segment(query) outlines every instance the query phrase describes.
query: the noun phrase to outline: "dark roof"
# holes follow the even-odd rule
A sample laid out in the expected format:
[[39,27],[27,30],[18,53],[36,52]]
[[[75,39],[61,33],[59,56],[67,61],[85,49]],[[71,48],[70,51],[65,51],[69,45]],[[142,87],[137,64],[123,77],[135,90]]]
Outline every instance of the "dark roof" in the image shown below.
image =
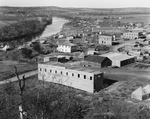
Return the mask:
[[87,55],[89,56],[85,56],[85,60],[88,61],[92,62],[101,63],[106,59],[106,57],[94,55]]
[[71,46],[75,46],[75,44],[71,43],[67,40],[60,40],[56,43],[59,45]]

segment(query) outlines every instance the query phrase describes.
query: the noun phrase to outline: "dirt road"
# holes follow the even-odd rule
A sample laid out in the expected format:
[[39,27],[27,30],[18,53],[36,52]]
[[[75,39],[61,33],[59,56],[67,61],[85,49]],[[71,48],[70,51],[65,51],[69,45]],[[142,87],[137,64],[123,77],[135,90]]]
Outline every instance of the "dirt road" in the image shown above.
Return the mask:
[[[27,78],[35,75],[39,72],[36,70],[35,70],[33,71],[32,71],[25,73],[19,75],[19,76],[21,79],[24,74],[26,79]],[[16,76],[11,78],[10,78],[3,81],[0,81],[0,85],[5,84],[11,82],[19,81],[18,80]]]

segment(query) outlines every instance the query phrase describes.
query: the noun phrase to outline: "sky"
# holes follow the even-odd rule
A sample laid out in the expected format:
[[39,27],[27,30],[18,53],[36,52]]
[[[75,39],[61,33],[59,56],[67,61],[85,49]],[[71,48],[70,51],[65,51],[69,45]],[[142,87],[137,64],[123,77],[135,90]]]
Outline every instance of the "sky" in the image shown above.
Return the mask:
[[50,6],[67,7],[75,7],[82,8],[80,7],[87,8],[114,8],[131,7],[150,7],[150,0],[0,0],[0,6],[16,6],[21,7],[38,6]]

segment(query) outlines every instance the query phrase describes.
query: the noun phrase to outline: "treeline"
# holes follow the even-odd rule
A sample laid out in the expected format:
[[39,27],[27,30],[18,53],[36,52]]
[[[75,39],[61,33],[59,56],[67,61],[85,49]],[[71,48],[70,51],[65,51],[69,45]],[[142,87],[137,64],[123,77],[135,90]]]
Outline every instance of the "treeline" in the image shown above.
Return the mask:
[[37,18],[34,18],[28,19],[21,21],[18,22],[10,25],[8,26],[6,26],[1,29],[0,30],[0,41],[8,41],[20,39],[26,37],[32,36],[36,34],[42,33],[46,26],[47,25],[52,23],[52,18],[50,17],[41,17]]

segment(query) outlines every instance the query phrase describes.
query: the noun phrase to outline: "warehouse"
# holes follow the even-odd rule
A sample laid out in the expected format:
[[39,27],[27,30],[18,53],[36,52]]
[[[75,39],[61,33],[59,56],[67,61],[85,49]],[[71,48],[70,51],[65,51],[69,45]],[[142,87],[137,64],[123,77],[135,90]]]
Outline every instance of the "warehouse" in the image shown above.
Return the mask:
[[129,64],[134,63],[135,59],[135,57],[134,56],[130,56],[126,54],[118,53],[108,53],[106,54],[100,55],[104,57],[108,57],[112,62],[112,66],[114,66],[121,67]]
[[92,93],[97,92],[103,88],[103,73],[100,71],[99,71],[96,69],[88,67],[84,67],[84,66],[80,64],[80,62],[67,63],[49,62],[42,62],[38,64],[38,79],[41,80],[47,81],[55,83],[64,85],[78,89],[86,91]]
[[97,55],[87,55],[87,57],[86,55],[84,59],[86,63],[87,62],[91,67],[103,68],[104,67],[111,66],[112,63],[110,59],[109,58]]

